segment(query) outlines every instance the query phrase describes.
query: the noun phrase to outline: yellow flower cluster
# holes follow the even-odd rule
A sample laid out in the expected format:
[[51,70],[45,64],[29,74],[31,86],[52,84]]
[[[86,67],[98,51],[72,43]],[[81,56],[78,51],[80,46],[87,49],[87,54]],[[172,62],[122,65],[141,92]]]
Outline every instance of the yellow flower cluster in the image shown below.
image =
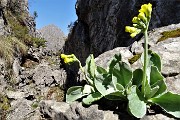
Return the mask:
[[140,10],[139,11],[140,13],[144,13],[146,17],[150,19],[152,10],[152,4],[148,3],[150,4],[146,4],[142,5]]
[[131,33],[130,36],[133,38],[138,34],[142,31],[141,30],[134,27],[126,26],[125,29],[125,31]]
[[127,26],[125,27],[125,31],[130,33],[130,36],[133,38],[134,37],[141,32],[142,32],[148,28],[149,23],[151,16],[152,8],[152,4],[149,3],[147,4],[142,5],[140,11],[139,9],[139,14],[138,16],[133,18],[132,20],[133,24],[133,27]]
[[61,54],[61,58],[65,61],[63,62],[67,64],[77,61],[77,59],[74,54],[69,55]]

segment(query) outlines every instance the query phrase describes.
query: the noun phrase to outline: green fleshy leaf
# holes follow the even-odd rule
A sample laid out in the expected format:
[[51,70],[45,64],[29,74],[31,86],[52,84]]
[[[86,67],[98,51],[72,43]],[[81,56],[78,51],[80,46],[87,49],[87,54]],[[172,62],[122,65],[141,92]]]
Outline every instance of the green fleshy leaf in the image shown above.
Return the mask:
[[121,61],[121,54],[115,54],[111,60],[109,66],[109,73],[111,74],[113,70],[115,65],[120,61]]
[[151,66],[150,79],[150,84],[152,85],[156,83],[157,81],[161,80],[165,79],[164,78],[160,72],[159,71],[157,67],[155,66]]
[[151,87],[147,80],[146,79],[145,89],[145,93],[144,91],[145,98],[149,98],[149,97],[151,93]]
[[150,92],[146,94],[146,99],[150,99],[151,98],[156,94],[159,89],[159,86],[157,86],[153,88],[150,88]]
[[112,76],[113,84],[116,85],[116,83],[121,84],[124,88],[129,84],[132,79],[132,71],[130,67],[124,62],[118,62],[114,67]]
[[150,61],[152,61],[153,65],[157,67],[160,72],[161,72],[161,59],[159,55],[157,53],[153,52],[151,54]]
[[116,91],[118,92],[114,92],[109,94],[105,96],[106,99],[113,100],[127,100],[125,95],[124,91]]
[[105,96],[111,93],[115,92],[115,88],[114,87],[111,78],[112,80],[111,75],[107,74],[100,74],[98,75],[97,75],[95,80],[94,81],[96,89],[104,96]]
[[87,81],[92,84],[93,82],[93,80],[95,76],[95,72],[96,66],[94,61],[94,57],[92,53],[86,60],[85,70]]
[[141,94],[140,96],[140,91],[135,87],[137,86],[132,86],[131,91],[130,89],[130,94],[128,96],[129,103],[128,104],[128,108],[131,114],[138,118],[142,118],[146,113],[146,104],[142,98]]
[[[156,53],[151,51],[152,50],[148,50],[148,65],[146,66],[151,67],[152,65],[157,67],[160,72],[161,72],[161,60],[160,56]],[[144,62],[144,52],[141,56],[141,61],[143,65]]]
[[168,92],[156,98],[151,98],[149,101],[154,103],[158,105],[163,108],[166,112],[178,118],[180,118],[180,95],[171,93],[172,92]]
[[66,102],[69,103],[70,103],[78,99],[83,97],[84,96],[88,94],[83,94],[82,91],[83,91],[83,87],[81,86],[74,86],[70,88],[69,88],[66,94]]
[[85,85],[83,90],[83,94],[89,94],[95,91],[93,87],[89,85]]
[[100,99],[104,96],[100,94],[102,93],[96,92],[94,93],[93,93],[89,95],[85,98],[84,97],[82,101],[83,103],[84,104],[89,105],[96,101],[100,100]]
[[151,97],[155,97],[163,94],[167,91],[167,87],[166,84],[164,80],[160,80],[158,81],[154,84],[151,86],[153,88],[157,86],[159,87],[158,91]]
[[88,83],[88,84],[93,85],[93,80],[95,79],[91,77],[87,74],[86,73],[85,77]]
[[119,91],[124,91],[125,89],[121,84],[117,83],[116,85],[116,89]]
[[143,70],[141,69],[136,69],[133,73],[133,78],[132,82],[134,82],[131,84],[138,86],[138,87],[142,84],[143,74]]
[[99,66],[97,66],[97,72],[101,74],[107,74],[107,71],[103,68]]

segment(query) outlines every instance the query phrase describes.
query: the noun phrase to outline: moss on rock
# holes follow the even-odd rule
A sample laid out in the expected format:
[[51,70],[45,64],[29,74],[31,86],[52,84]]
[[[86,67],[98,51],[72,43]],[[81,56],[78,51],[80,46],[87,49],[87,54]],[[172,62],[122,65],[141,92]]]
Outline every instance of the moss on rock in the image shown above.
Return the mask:
[[141,56],[142,53],[138,54],[137,54],[132,57],[133,58],[128,59],[128,61],[131,65],[132,64],[138,60]]
[[180,28],[175,30],[169,31],[165,31],[161,33],[162,35],[162,37],[158,39],[157,43],[165,40],[169,38],[173,38],[180,37]]

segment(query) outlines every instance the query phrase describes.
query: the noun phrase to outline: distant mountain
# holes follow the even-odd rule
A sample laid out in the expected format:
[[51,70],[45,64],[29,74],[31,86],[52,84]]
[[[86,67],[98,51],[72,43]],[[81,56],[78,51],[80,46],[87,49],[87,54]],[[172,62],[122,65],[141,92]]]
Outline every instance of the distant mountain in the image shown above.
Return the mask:
[[61,29],[56,26],[52,24],[51,24],[49,25],[48,25],[38,30],[39,33],[40,31],[41,36],[47,40],[46,45],[47,45],[46,49],[51,51],[56,52],[62,49],[63,46],[65,42],[66,37],[62,31],[61,30]]

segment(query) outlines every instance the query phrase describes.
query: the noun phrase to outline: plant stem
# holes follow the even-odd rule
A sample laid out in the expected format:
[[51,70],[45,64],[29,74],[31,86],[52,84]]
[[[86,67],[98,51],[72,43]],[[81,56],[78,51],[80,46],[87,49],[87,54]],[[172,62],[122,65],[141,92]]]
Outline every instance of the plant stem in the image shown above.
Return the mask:
[[79,66],[81,70],[83,73],[84,75],[85,73],[85,72],[82,66],[80,61],[76,58],[76,59],[79,64]]
[[148,58],[148,39],[147,28],[144,32],[144,38],[145,36],[144,43],[144,60],[143,71],[143,75],[142,88],[142,92],[144,96],[145,94],[145,88],[147,77],[147,72]]

